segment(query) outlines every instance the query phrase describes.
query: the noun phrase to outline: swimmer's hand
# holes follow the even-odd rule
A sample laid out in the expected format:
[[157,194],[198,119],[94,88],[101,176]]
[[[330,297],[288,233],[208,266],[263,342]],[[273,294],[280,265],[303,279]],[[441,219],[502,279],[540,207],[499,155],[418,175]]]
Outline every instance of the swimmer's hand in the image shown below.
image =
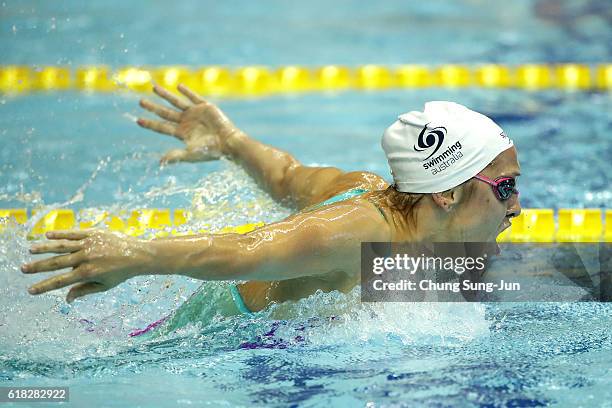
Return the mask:
[[98,230],[70,230],[49,232],[45,235],[50,241],[36,244],[31,247],[30,252],[34,254],[53,253],[60,255],[26,264],[21,267],[22,272],[27,274],[54,271],[69,268],[73,270],[49,278],[34,285],[27,290],[31,294],[39,294],[68,286],[73,285],[66,297],[66,301],[70,303],[77,298],[94,293],[107,291],[128,279],[144,272],[143,267],[152,263],[146,262],[151,258],[145,242],[117,233]]
[[186,143],[186,148],[170,150],[161,159],[160,164],[184,161],[191,162],[213,160],[220,158],[224,153],[225,140],[238,131],[236,127],[218,107],[212,103],[206,101],[181,83],[177,89],[190,100],[188,101],[176,96],[160,86],[155,85],[153,89],[155,93],[178,109],[173,109],[157,104],[146,99],[140,100],[140,106],[154,113],[164,120],[151,120],[140,117],[137,122],[140,126],[164,134],[173,136]]

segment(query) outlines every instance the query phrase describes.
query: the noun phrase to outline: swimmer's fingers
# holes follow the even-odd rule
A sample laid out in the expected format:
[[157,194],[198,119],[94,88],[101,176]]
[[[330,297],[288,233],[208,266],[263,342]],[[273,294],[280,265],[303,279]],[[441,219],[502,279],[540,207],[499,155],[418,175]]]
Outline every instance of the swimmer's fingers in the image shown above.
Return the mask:
[[82,249],[84,247],[80,241],[70,240],[59,240],[57,241],[52,241],[33,245],[30,249],[30,253],[34,254],[55,253],[71,253],[76,252]]
[[198,104],[206,102],[206,101],[190,89],[183,84],[179,84],[178,89],[181,93],[191,100],[194,104]]
[[174,110],[160,105],[146,99],[140,99],[140,106],[145,109],[151,112],[156,114],[162,118],[174,122],[179,122],[181,116],[180,112]]
[[160,160],[160,165],[162,165],[184,161],[186,161],[187,154],[186,150],[180,149],[173,149],[164,154],[164,155]]
[[91,294],[106,291],[107,287],[101,283],[95,282],[86,282],[84,283],[80,283],[72,287],[68,293],[66,299],[67,303],[72,303],[75,299]]
[[182,140],[182,139],[176,132],[176,125],[171,122],[165,122],[152,120],[141,118],[139,118],[137,122],[140,126],[154,131],[159,133],[168,135],[176,137]]
[[84,229],[82,230],[62,230],[50,231],[45,234],[46,238],[56,240],[56,239],[79,240],[84,239],[90,236],[96,229]]
[[162,87],[155,85],[153,89],[156,94],[164,99],[179,109],[184,110],[188,109],[190,107],[189,103],[185,101],[171,93],[167,90]]
[[53,290],[65,287],[72,284],[76,283],[82,280],[82,273],[78,273],[77,269],[73,270],[73,271],[56,276],[53,277],[40,282],[28,288],[28,292],[33,295],[40,294]]
[[31,274],[34,273],[45,272],[58,270],[79,265],[84,259],[84,254],[80,252],[57,256],[22,265],[21,269],[23,273]]
[[163,165],[170,163],[183,162],[195,162],[218,159],[219,155],[215,154],[214,152],[203,149],[175,149],[171,150],[164,154],[160,161],[160,164]]

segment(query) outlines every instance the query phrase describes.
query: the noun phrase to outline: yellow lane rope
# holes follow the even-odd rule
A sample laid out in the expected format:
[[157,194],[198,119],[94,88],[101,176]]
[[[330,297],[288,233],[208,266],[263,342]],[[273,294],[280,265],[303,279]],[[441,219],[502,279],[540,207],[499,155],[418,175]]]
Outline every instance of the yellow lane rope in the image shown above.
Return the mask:
[[80,66],[76,67],[0,65],[0,93],[11,94],[21,94],[31,92],[72,90],[90,92],[102,92],[125,91],[150,92],[153,82],[174,90],[179,83],[186,84],[202,95],[221,97],[243,97],[293,93],[358,90],[410,89],[432,87],[458,88],[471,87],[494,88],[514,88],[530,90],[559,89],[572,91],[589,90],[612,90],[612,64],[587,65],[570,63],[557,65],[529,64],[511,66],[490,64],[473,66],[452,64],[436,66],[412,65],[385,66],[381,65],[366,65],[355,67],[332,65],[318,67],[288,66],[277,67],[251,66],[232,68],[220,66],[194,67],[175,66],[165,67],[128,66],[113,70],[107,66]]
[[[159,236],[174,234],[183,235],[210,232],[205,229],[189,230],[190,220],[194,220],[194,215],[187,209],[143,209],[117,214],[85,209],[77,214],[70,209],[55,209],[44,214],[34,226],[30,226],[28,234],[29,238],[35,238],[48,231],[64,229],[100,228],[123,232],[133,236],[139,236],[152,231]],[[612,242],[612,209],[560,209],[555,212],[553,209],[524,209],[519,217],[513,219],[511,228],[505,231],[497,239],[501,242]],[[17,224],[24,225],[28,220],[27,209],[0,209],[0,234]],[[224,233],[246,233],[264,225],[263,221],[236,226],[227,227],[215,232]],[[32,210],[31,217],[36,217],[36,211]]]

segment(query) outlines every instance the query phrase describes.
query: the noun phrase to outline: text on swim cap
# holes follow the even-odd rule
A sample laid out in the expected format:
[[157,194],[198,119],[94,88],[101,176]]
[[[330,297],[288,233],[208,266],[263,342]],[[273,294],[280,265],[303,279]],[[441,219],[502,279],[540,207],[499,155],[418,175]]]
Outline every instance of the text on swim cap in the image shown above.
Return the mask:
[[461,151],[462,147],[461,143],[458,141],[452,145],[446,150],[442,153],[431,160],[423,164],[424,169],[430,169],[433,175],[446,169],[451,165],[457,160],[464,156]]

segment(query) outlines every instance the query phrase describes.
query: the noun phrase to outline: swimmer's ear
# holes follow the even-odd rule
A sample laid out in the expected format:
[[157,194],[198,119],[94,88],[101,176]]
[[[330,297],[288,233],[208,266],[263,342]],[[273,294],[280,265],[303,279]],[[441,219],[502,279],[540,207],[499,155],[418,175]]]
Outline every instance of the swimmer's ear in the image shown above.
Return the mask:
[[436,193],[431,194],[433,200],[440,208],[446,212],[452,211],[460,201],[461,197],[461,185],[442,192]]

